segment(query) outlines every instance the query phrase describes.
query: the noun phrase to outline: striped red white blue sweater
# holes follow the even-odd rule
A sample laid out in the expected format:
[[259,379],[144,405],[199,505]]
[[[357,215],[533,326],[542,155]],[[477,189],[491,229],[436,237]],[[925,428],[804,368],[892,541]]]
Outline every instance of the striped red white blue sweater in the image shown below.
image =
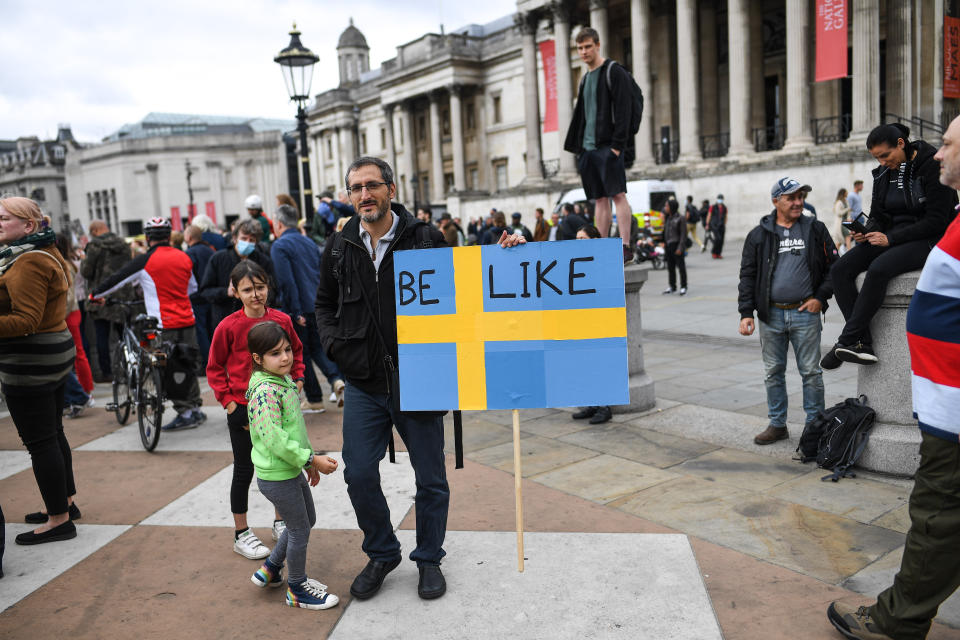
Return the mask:
[[960,217],[956,217],[927,259],[907,314],[907,335],[911,359],[914,416],[918,419],[920,429],[932,435],[960,444]]

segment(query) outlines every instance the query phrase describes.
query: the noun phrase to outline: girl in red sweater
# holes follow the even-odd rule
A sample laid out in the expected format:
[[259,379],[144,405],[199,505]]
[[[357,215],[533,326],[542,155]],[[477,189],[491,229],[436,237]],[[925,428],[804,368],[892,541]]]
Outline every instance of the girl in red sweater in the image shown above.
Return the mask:
[[[213,333],[206,372],[208,384],[227,413],[227,422],[234,459],[234,467],[230,495],[231,509],[235,523],[234,551],[247,558],[257,560],[267,557],[270,551],[249,528],[247,523],[248,495],[254,472],[251,456],[252,443],[249,433],[246,393],[251,373],[251,359],[247,349],[247,334],[255,324],[269,320],[275,321],[285,329],[290,337],[294,358],[291,376],[296,382],[298,389],[302,388],[304,370],[301,342],[297,337],[288,314],[266,306],[269,290],[269,279],[262,267],[250,260],[243,260],[231,271],[230,278],[232,292],[241,302],[243,307],[222,320]],[[275,514],[272,536],[275,541],[285,526],[279,515]]]

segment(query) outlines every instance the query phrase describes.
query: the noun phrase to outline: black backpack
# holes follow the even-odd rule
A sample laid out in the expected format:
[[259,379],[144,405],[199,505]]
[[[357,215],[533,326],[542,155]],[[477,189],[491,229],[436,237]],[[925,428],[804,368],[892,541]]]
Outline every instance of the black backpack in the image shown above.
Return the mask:
[[629,127],[630,134],[634,136],[638,133],[642,118],[644,106],[644,98],[641,90],[631,73],[622,65],[614,61],[610,61],[605,74],[608,91],[612,91],[611,74],[614,65],[620,66],[627,75],[629,79],[629,85],[631,97],[631,113]]
[[870,431],[875,421],[875,411],[866,404],[867,400],[866,396],[862,395],[857,398],[848,398],[836,405],[818,412],[817,417],[805,426],[796,451],[800,454],[796,459],[804,463],[815,460],[818,467],[830,470],[834,472],[821,479],[836,482],[843,477],[856,477],[850,469],[861,456],[866,446]]

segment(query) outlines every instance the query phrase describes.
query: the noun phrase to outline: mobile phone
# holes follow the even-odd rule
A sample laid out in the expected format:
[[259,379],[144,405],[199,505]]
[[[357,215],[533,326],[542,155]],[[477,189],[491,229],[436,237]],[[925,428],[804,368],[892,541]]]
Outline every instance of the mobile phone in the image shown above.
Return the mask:
[[853,220],[847,220],[842,222],[842,225],[851,231],[856,233],[863,234],[868,233],[868,230],[861,220],[862,215]]

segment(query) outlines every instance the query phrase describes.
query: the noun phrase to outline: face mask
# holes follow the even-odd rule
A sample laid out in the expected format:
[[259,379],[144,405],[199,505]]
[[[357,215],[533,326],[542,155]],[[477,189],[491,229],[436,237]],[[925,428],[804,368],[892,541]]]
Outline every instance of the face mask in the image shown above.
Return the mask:
[[724,201],[723,198],[718,198],[717,201],[718,204],[723,204]]
[[255,243],[250,242],[241,240],[236,241],[236,250],[238,254],[242,256],[246,256],[250,255],[253,251],[255,247]]

